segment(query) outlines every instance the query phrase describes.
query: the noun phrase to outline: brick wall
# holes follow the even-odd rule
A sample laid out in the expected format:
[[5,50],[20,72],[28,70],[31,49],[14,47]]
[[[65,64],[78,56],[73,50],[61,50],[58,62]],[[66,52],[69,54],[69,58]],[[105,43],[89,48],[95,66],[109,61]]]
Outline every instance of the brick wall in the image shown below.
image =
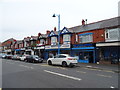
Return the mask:
[[[82,32],[78,33],[79,36],[79,34],[88,33],[93,33],[93,42],[92,43],[100,42],[104,42],[105,40],[105,30],[104,29],[100,29],[98,30],[94,30]],[[78,36],[78,40],[80,43],[80,38]]]

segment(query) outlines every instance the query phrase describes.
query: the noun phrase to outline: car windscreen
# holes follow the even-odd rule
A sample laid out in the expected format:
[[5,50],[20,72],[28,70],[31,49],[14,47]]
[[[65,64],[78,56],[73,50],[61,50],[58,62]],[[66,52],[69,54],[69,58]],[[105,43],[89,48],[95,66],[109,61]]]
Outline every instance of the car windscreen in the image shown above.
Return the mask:
[[34,58],[39,58],[39,57],[35,55],[35,56],[32,57]]

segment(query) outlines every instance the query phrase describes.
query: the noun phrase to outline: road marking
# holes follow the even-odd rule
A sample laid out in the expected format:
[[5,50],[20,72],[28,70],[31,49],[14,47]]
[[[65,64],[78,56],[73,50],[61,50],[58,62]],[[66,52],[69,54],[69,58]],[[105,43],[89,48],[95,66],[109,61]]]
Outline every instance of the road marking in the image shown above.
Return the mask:
[[32,64],[37,66],[38,65],[39,66],[41,64]]
[[99,76],[111,78],[112,76],[103,75],[101,74],[96,74]]
[[92,70],[96,70],[99,71],[97,69],[85,68],[84,69]]
[[51,66],[49,65],[45,64],[40,66],[45,66],[55,68],[64,69],[62,70],[67,70],[69,69],[57,66]]
[[49,66],[51,65],[43,64],[45,65],[40,65],[43,66]]
[[24,67],[29,69],[33,69],[35,68],[31,67],[19,64],[21,65],[18,66]]
[[77,72],[82,73],[86,74],[84,73],[87,73],[82,71],[77,71]]
[[115,72],[108,70],[104,70],[102,71],[108,72],[115,73]]
[[116,87],[110,86],[110,88],[114,88]]
[[11,62],[6,62],[6,63],[11,64],[16,64]]
[[54,72],[46,70],[43,70],[46,72],[60,76],[72,79],[80,81],[81,79],[82,81],[82,79],[71,76],[66,75]]
[[93,68],[94,69],[88,68],[83,68],[85,69],[92,70],[96,71],[94,70],[98,71],[102,71],[106,72],[115,73],[114,71],[106,70],[101,70]]

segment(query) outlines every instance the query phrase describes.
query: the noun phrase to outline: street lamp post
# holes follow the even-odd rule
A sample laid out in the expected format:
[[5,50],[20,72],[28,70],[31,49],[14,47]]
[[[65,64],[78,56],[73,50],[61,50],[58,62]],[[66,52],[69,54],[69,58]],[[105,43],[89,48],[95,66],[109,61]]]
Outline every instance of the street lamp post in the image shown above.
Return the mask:
[[58,14],[53,14],[53,18],[54,17],[58,16],[58,54],[60,54],[60,14],[56,15]]

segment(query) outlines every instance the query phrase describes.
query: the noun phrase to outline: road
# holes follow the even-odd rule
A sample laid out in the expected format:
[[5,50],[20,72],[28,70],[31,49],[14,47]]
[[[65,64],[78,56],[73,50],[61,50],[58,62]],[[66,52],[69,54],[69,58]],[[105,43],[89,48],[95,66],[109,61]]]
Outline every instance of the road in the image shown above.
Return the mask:
[[118,88],[118,73],[93,69],[82,67],[76,67],[72,68],[57,66],[50,66],[45,63],[30,63],[19,61],[12,60],[2,59],[2,88]]

